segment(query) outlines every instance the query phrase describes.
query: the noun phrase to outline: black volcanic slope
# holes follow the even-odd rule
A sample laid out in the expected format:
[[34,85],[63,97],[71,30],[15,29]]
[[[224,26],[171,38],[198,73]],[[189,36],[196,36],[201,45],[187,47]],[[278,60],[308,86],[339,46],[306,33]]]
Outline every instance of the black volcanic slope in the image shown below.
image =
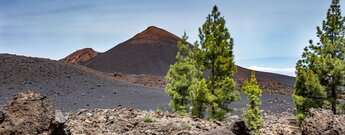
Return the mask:
[[[136,35],[132,38],[116,46],[104,53],[95,57],[89,61],[85,64],[86,66],[99,71],[108,72],[118,72],[130,74],[151,74],[156,75],[165,76],[168,70],[170,65],[174,64],[176,60],[175,57],[177,53],[177,42],[181,39],[175,35],[164,30],[153,26],[151,26],[142,32]],[[291,86],[294,84],[295,79],[296,78],[277,74],[262,72],[257,72],[257,79],[260,81],[275,81],[283,84],[287,84]],[[236,75],[236,80],[240,83],[242,83],[244,79],[250,78],[251,70],[243,68],[238,66],[238,71]]]
[[170,65],[175,62],[175,57],[177,53],[177,43],[180,39],[180,38],[162,29],[152,26],[144,31],[136,35],[132,38],[120,44],[100,55],[85,63],[86,66],[99,71],[108,72],[119,72],[133,74],[146,74],[161,75],[165,75]]
[[19,92],[24,91],[36,91],[46,95],[56,103],[57,109],[61,109],[67,111],[83,108],[102,108],[129,107],[141,109],[154,109],[158,108],[166,109],[169,99],[165,92],[159,89],[143,87],[115,80],[112,79],[102,73],[92,70],[83,66],[45,59],[27,57],[5,54],[0,54],[0,110],[6,101]]
[[[6,54],[0,54],[0,111],[7,100],[11,99],[16,93],[24,91],[34,91],[42,93],[54,101],[56,109],[61,109],[64,111],[74,111],[83,108],[104,108],[127,107],[149,110],[160,108],[164,110],[169,110],[168,104],[170,99],[165,93],[164,90],[139,86],[115,80],[104,74],[79,65],[60,62],[46,59],[26,57]],[[263,94],[262,100],[262,109],[278,113],[284,112],[288,109],[293,107],[291,96]],[[235,102],[230,105],[231,108],[244,108],[248,100],[246,95],[242,94],[241,95],[242,100]],[[276,102],[271,102],[278,99],[286,101],[286,103]]]

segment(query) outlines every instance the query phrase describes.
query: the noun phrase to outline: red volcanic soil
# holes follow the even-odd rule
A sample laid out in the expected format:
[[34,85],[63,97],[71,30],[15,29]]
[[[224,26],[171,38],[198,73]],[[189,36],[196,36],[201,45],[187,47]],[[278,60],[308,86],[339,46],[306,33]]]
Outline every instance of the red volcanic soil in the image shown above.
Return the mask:
[[73,64],[81,64],[93,58],[99,54],[99,53],[95,51],[91,48],[83,48],[85,49],[78,50],[74,52],[66,57],[60,60],[60,61]]
[[[293,93],[294,89],[295,77],[292,77],[278,74],[272,73],[263,72],[259,71],[255,71],[256,75],[256,78],[260,87],[263,91],[264,93],[273,94],[277,94],[290,95]],[[250,79],[252,70],[237,66],[237,72],[235,75],[235,79],[239,85],[242,85],[243,83],[246,79]]]
[[[116,46],[102,54],[84,63],[86,66],[96,70],[105,72],[112,73],[116,72],[126,74],[132,74],[129,78],[133,78],[133,74],[137,75],[146,74],[157,76],[165,76],[170,66],[175,63],[176,59],[175,57],[177,53],[178,48],[176,43],[181,39],[175,35],[165,30],[153,26],[147,27],[147,29],[128,40]],[[288,94],[292,93],[295,80],[296,78],[272,73],[261,72],[257,71],[256,76],[258,81],[262,88],[266,90],[266,93],[279,93]],[[249,79],[251,74],[251,70],[243,68],[238,65],[238,71],[235,76],[235,78],[239,84],[243,83],[245,79]],[[151,77],[145,77],[148,78],[153,78]]]

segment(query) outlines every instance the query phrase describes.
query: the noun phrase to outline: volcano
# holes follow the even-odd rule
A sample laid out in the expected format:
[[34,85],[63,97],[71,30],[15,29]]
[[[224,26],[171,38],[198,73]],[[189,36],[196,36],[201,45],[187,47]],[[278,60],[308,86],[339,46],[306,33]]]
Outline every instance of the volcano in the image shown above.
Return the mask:
[[176,59],[175,58],[178,50],[177,46],[177,42],[181,39],[175,35],[165,30],[152,26],[150,26],[144,31],[136,35],[130,39],[116,46],[102,54],[89,61],[85,63],[86,66],[99,71],[108,72],[118,72],[130,74],[145,74],[160,75],[162,76],[166,74],[168,69],[171,64],[175,63]]
[[[165,76],[170,66],[176,62],[176,58],[175,57],[178,51],[177,42],[182,40],[179,37],[165,30],[158,28],[154,26],[150,26],[145,30],[137,34],[130,39],[118,45],[86,62],[84,65],[88,67],[99,71],[111,73],[117,72],[127,74],[134,74],[138,75],[143,74],[147,74],[159,76]],[[273,88],[271,87],[277,87],[274,89],[285,89],[287,86],[291,94],[295,80],[294,77],[271,73],[263,72],[256,71],[256,76],[259,83],[266,84],[261,86]],[[235,76],[235,78],[239,84],[243,83],[245,79],[249,79],[251,74],[251,70],[238,66],[237,67],[238,71]]]

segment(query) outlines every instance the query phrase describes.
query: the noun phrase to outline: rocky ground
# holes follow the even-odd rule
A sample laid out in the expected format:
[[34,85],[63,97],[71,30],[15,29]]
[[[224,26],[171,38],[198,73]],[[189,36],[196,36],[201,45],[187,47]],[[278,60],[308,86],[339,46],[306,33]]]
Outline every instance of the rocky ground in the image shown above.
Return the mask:
[[[38,93],[30,92],[24,92],[16,95],[13,99],[8,101],[4,109],[0,111],[0,135],[19,135],[24,134],[47,135],[107,135],[130,134],[171,135],[180,134],[187,135],[221,135],[248,134],[249,131],[239,116],[229,114],[224,121],[208,121],[188,116],[179,116],[173,113],[163,112],[159,110],[153,111],[145,111],[137,109],[126,108],[104,109],[82,109],[77,111],[64,113],[59,110],[55,110],[53,103],[49,98]],[[310,135],[341,135],[345,134],[345,125],[343,122],[345,119],[345,115],[333,115],[330,110],[316,109],[311,109],[309,118],[299,126],[291,113],[286,112],[279,115],[265,114],[265,126],[259,131],[264,135]]]
[[72,134],[84,134],[82,133],[95,134],[99,133],[106,134],[153,134],[159,135],[174,134],[196,134],[194,135],[203,134],[212,134],[216,133],[221,134],[231,134],[231,130],[229,125],[226,125],[221,122],[209,122],[201,119],[188,117],[184,116],[180,116],[166,112],[157,111],[155,112],[141,111],[141,110],[125,108],[118,108],[116,109],[100,109],[84,110],[80,110],[70,115],[69,118],[65,124],[65,130]]

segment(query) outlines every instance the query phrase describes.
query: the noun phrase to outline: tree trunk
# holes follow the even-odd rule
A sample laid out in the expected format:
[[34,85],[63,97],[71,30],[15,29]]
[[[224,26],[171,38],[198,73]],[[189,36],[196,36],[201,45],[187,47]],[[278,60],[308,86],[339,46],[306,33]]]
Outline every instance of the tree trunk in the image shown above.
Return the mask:
[[[214,68],[214,55],[212,55],[211,58],[211,63],[212,61],[211,66],[211,90],[210,90],[212,95],[214,95],[214,91],[215,85],[214,87],[215,82],[214,77],[215,79],[214,75],[214,71],[215,73]],[[215,114],[215,108],[212,104],[211,102],[211,112],[210,113],[212,114],[210,114],[213,118]],[[214,52],[212,51],[211,51],[212,53]]]
[[202,106],[199,106],[198,110],[199,112],[198,113],[198,117],[202,119],[203,119],[203,117]]
[[337,100],[336,91],[335,87],[332,87],[331,94],[331,101],[333,114],[336,114],[337,110],[336,112],[336,104]]

